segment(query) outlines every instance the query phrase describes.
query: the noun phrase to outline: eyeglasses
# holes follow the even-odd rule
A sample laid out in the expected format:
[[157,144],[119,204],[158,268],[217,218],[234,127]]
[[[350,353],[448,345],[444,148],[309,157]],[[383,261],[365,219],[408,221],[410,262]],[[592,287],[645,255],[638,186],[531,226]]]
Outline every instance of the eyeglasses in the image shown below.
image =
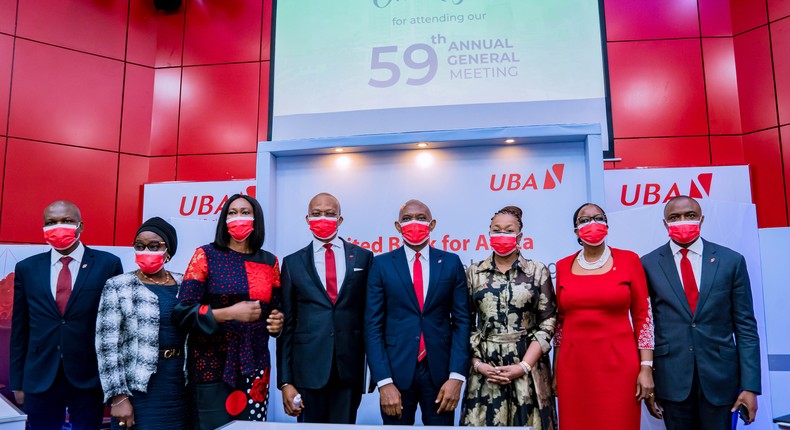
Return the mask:
[[166,243],[164,242],[154,241],[156,242],[150,242],[146,244],[139,242],[135,242],[133,245],[134,250],[140,252],[147,250],[153,252],[157,252],[162,251],[166,249]]
[[576,223],[578,227],[583,226],[593,222],[601,224],[606,224],[607,220],[605,216],[601,214],[590,217],[584,216],[577,218]]

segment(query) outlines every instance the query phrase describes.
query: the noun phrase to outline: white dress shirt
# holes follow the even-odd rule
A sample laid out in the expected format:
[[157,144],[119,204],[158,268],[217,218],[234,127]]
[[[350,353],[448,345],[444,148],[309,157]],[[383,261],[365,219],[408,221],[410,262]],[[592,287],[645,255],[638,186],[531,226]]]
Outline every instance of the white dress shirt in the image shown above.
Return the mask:
[[[702,258],[703,250],[703,241],[699,238],[688,247],[689,251],[686,255],[690,261],[698,290],[700,289],[701,285]],[[682,248],[674,242],[670,240],[669,244],[674,257],[675,264],[682,284],[682,273],[680,264],[681,264],[682,255],[680,251]]]
[[[423,294],[423,304],[427,296],[430,276],[430,261],[429,256],[430,250],[430,246],[426,246],[420,250],[420,261],[422,266]],[[410,275],[413,283],[414,281],[414,264],[417,252],[407,246],[402,246],[405,252]],[[455,372],[450,372],[449,378],[461,381],[466,381],[466,378],[462,375]],[[392,378],[386,378],[377,382],[377,386],[380,388],[385,385],[393,383]]]
[[[83,258],[85,249],[84,245],[80,242],[75,250],[66,256],[68,256],[72,258],[68,265],[71,275],[71,286],[73,291],[76,280]],[[52,295],[56,298],[57,282],[63,264],[60,260],[64,255],[53,249],[51,251],[51,259],[50,282]]]
[[[337,293],[339,294],[345,277],[346,267],[344,243],[337,236],[328,243],[332,245],[332,249],[334,253],[335,266],[337,282]],[[326,252],[325,243],[313,237],[313,247],[315,268],[323,286],[326,290]]]

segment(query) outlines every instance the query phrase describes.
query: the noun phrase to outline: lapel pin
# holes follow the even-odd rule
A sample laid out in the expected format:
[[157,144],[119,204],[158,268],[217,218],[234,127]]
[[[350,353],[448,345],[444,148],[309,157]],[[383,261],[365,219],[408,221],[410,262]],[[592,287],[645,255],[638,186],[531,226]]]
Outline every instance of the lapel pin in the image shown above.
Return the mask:
[[711,263],[715,262],[715,258],[711,258],[710,261]]
[[442,263],[442,261],[440,258],[437,262],[437,264],[440,263]]
[[354,256],[352,253],[350,256],[349,254],[349,259],[353,259],[354,257]]
[[87,268],[87,264],[88,263],[82,265],[83,270],[85,268]]

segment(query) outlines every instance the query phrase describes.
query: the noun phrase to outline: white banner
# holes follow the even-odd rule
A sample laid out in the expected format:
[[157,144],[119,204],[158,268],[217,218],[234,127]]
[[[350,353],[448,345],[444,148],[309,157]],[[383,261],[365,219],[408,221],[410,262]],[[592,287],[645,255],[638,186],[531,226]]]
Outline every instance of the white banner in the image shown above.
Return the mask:
[[211,182],[171,182],[146,184],[144,188],[143,221],[157,215],[166,220],[173,218],[183,218],[207,220],[216,220],[225,202],[229,196],[238,193],[256,197],[256,181],[252,179],[244,180],[219,181]]
[[605,171],[604,178],[606,197],[605,208],[609,211],[617,211],[637,207],[653,205],[663,205],[677,195],[688,195],[699,200],[710,199],[746,203],[752,203],[749,170],[748,166],[731,166],[713,167],[706,167],[639,169],[622,169]]

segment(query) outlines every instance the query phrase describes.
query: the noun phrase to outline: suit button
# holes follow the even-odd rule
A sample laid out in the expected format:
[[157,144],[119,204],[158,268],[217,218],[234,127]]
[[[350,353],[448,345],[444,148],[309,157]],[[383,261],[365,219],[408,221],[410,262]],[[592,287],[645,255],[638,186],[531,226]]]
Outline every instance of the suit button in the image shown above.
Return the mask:
[[61,348],[61,346],[59,345],[57,345],[57,350],[60,350]]
[[65,320],[61,320],[62,325],[65,325],[66,323],[66,321]]
[[694,347],[693,346],[689,346],[689,351],[693,352],[694,351]]
[[696,326],[695,322],[694,324],[693,322],[691,325],[692,328],[695,328]]
[[334,333],[332,332],[330,332],[330,337],[333,337],[334,335]]
[[415,341],[419,342],[420,337],[418,335],[416,338],[415,336]]

